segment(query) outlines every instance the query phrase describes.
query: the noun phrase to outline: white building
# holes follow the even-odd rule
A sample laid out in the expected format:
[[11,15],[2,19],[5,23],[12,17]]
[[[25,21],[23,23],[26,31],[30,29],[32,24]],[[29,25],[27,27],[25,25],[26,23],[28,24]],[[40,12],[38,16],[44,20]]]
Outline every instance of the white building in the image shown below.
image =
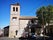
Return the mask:
[[0,29],[0,37],[4,36],[4,32],[3,29]]
[[24,28],[26,28],[28,23],[30,20],[35,18],[36,19],[38,18],[35,16],[20,16],[20,5],[18,4],[11,4],[10,17],[10,22],[9,33],[9,37],[12,38],[17,37],[17,38],[21,37],[23,32],[24,32]]

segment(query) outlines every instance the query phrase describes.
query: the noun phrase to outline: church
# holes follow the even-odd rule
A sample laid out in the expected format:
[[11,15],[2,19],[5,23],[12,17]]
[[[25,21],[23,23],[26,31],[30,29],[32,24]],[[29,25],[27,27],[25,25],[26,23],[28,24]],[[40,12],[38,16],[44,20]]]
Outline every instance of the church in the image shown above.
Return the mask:
[[[10,15],[10,21],[9,34],[9,38],[12,38],[17,37],[18,38],[22,36],[25,31],[25,29],[28,30],[26,29],[29,25],[29,27],[33,25],[34,24],[32,23],[37,24],[38,20],[37,22],[38,17],[34,16],[20,16],[20,4],[18,3],[16,4],[11,4]],[[33,22],[33,19],[35,19],[35,22]],[[29,30],[32,31],[35,29],[31,29],[33,30]],[[36,31],[34,31],[34,32],[35,32]]]

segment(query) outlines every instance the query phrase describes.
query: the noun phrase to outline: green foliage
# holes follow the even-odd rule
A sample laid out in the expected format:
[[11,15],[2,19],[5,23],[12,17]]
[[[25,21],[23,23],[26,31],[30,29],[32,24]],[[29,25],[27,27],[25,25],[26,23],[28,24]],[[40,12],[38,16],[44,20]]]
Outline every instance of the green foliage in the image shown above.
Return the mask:
[[52,21],[53,19],[53,6],[51,5],[47,6],[42,6],[42,7],[38,9],[36,13],[39,21],[38,21],[42,26],[44,23],[44,26],[47,22],[49,24],[51,19]]

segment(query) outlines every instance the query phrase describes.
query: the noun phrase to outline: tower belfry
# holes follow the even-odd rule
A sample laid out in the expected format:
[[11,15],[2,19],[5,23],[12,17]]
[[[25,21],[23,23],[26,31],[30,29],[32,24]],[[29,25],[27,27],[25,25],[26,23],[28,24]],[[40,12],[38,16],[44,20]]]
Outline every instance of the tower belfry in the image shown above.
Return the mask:
[[[19,3],[15,4],[11,4],[10,15],[10,22],[9,33],[9,37],[13,38],[16,37],[19,29],[19,23],[20,11],[20,7]],[[17,31],[17,32],[16,33],[16,31]]]

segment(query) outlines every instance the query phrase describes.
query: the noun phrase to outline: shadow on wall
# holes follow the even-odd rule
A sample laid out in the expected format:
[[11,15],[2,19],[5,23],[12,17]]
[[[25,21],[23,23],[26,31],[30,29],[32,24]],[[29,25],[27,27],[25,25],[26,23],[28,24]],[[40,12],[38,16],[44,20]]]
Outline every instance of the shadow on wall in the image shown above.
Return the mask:
[[9,35],[9,26],[7,26],[3,28],[4,30],[4,37],[8,37]]
[[22,35],[24,37],[32,36],[31,35],[33,32],[35,34],[36,31],[39,31],[37,32],[39,35],[41,26],[39,25],[38,24],[37,20],[31,19],[33,20],[29,20],[27,25],[26,28],[23,29],[25,30]]

